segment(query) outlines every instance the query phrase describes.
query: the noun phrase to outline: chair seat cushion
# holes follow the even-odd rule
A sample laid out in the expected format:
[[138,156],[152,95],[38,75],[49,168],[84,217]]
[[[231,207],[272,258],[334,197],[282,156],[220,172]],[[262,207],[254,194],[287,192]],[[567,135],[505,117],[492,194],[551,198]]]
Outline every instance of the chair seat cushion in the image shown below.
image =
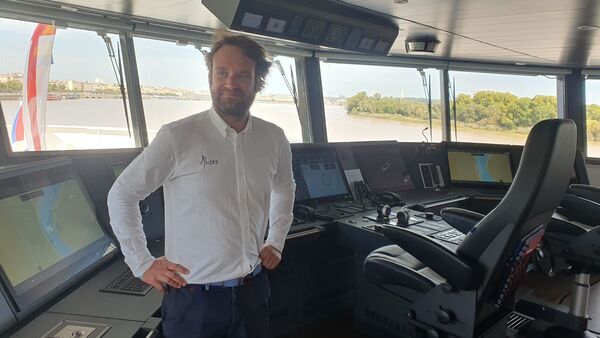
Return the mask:
[[397,245],[389,245],[378,249],[369,254],[365,260],[364,265],[364,269],[367,279],[373,283],[378,284],[386,284],[397,285],[423,293],[426,292],[438,284],[444,282],[443,278],[427,267],[414,257],[409,254]]

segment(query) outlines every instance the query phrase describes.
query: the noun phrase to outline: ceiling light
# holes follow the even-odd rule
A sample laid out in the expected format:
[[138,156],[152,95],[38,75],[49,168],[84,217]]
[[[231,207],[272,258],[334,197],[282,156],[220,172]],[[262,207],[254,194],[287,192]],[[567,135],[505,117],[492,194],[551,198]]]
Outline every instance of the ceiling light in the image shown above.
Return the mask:
[[515,62],[515,65],[520,66],[524,66],[528,64],[524,62],[523,62]]
[[577,29],[583,31],[590,31],[595,30],[599,28],[598,26],[590,25],[580,25],[582,26],[577,26]]
[[409,3],[408,2],[408,0],[394,0],[394,3],[403,4]]
[[441,42],[434,38],[416,38],[412,39],[406,39],[405,44],[406,52],[408,53],[419,52],[430,53],[434,54],[436,50],[440,43]]

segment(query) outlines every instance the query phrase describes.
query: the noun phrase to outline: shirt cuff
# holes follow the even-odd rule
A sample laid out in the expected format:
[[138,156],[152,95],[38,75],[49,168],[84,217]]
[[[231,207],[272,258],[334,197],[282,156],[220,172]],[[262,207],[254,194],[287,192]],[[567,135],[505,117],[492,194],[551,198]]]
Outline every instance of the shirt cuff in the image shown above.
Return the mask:
[[141,279],[143,275],[153,263],[155,259],[150,253],[147,249],[140,256],[139,258],[129,259],[125,256],[125,262],[130,268],[134,276]]
[[280,255],[283,251],[285,239],[285,237],[280,241],[275,240],[271,238],[270,239],[271,235],[267,240],[265,244],[271,246],[277,250]]
[[272,245],[266,244],[268,245],[272,248],[273,248],[275,254],[280,260],[282,256],[281,250],[278,249]]

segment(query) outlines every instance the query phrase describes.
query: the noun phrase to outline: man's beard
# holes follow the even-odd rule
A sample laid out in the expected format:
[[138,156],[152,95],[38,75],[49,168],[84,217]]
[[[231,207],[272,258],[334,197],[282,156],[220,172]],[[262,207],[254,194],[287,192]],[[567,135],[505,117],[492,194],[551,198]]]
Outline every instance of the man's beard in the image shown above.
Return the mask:
[[[245,116],[253,102],[255,97],[254,93],[246,96],[240,89],[229,90],[221,88],[216,90],[211,90],[211,95],[213,104],[217,111],[223,114],[239,118]],[[235,95],[236,97],[232,99],[231,97],[227,98],[223,97],[225,93]]]

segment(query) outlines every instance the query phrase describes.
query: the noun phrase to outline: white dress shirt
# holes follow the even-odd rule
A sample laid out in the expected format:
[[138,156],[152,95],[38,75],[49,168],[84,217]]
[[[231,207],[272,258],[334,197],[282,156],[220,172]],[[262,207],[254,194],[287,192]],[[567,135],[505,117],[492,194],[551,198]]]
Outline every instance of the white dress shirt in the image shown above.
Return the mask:
[[165,255],[168,260],[182,265],[190,270],[189,275],[181,275],[190,283],[212,283],[245,276],[261,263],[259,252],[264,243],[269,244],[282,252],[285,239],[293,218],[292,214],[295,186],[293,179],[290,146],[281,128],[251,115],[244,130],[238,133],[228,125],[214,110],[209,110],[165,125],[161,128],[153,141],[119,176],[108,195],[109,214],[113,230],[120,243],[125,259],[135,276],[140,277],[150,266],[154,259],[147,248],[138,202],[163,185],[165,208]]

